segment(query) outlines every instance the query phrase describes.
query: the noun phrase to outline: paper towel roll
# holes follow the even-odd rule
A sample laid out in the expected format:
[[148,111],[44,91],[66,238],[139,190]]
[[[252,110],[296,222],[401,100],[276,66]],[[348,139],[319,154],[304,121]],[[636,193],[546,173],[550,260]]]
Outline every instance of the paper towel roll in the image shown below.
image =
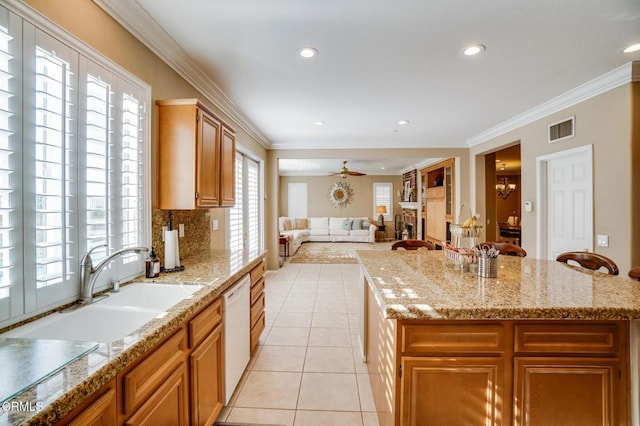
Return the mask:
[[165,231],[165,241],[164,264],[165,270],[172,269],[176,267],[176,260],[178,248],[178,234],[177,230]]

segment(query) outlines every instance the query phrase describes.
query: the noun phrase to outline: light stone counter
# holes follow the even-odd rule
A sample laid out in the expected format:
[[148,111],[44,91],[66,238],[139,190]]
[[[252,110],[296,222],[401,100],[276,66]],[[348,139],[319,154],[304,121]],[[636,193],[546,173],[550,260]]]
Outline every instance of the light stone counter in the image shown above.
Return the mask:
[[182,301],[167,311],[167,315],[154,319],[133,333],[121,340],[110,343],[101,343],[97,349],[79,358],[48,378],[19,395],[8,403],[5,408],[0,407],[0,425],[35,424],[49,425],[60,419],[86,398],[112,379],[130,363],[171,334],[186,320],[207,305],[260,262],[265,253],[252,260],[246,259],[234,252],[218,250],[191,256],[183,262],[185,271],[162,275],[155,279],[139,279],[134,282],[155,282],[160,285],[166,283],[198,284],[205,286],[195,293],[193,297]]
[[546,319],[627,320],[640,318],[640,282],[625,277],[593,272],[554,261],[504,256],[499,256],[498,278],[479,278],[476,273],[455,270],[453,263],[445,258],[442,251],[360,251],[356,253],[369,285],[377,291],[377,297],[384,309],[386,318],[395,319]]

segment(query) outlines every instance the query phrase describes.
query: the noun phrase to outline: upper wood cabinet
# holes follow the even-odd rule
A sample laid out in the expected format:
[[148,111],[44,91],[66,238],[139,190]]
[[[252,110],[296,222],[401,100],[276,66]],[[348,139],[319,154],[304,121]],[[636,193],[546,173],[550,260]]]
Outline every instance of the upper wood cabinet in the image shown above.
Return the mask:
[[454,190],[454,164],[455,160],[452,158],[421,170],[422,192],[422,213],[425,218],[425,239],[434,242],[437,246],[450,239],[450,237],[447,232],[447,223],[453,223],[455,219]]
[[235,203],[235,132],[220,120],[215,115],[196,99],[156,100],[158,131],[157,168],[158,208],[166,210],[173,209],[187,209],[221,207],[232,207]]

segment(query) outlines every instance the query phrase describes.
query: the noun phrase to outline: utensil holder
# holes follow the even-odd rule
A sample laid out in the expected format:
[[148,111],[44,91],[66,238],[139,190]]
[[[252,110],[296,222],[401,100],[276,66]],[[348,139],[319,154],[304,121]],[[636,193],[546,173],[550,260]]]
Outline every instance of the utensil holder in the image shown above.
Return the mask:
[[482,256],[482,255],[478,257],[478,261],[477,265],[478,269],[478,276],[484,278],[497,278],[498,264],[497,257]]

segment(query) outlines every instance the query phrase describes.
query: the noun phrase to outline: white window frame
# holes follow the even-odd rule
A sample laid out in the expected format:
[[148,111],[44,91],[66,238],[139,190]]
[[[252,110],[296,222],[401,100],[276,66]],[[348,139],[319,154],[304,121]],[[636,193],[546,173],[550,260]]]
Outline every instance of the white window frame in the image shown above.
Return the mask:
[[[69,153],[75,168],[71,181],[72,202],[70,220],[73,224],[68,260],[71,273],[71,284],[55,290],[44,287],[37,289],[33,279],[34,274],[35,242],[28,237],[33,230],[32,218],[24,217],[25,212],[33,211],[35,200],[29,187],[31,181],[22,183],[24,179],[32,179],[28,157],[21,163],[25,178],[17,172],[17,182],[12,187],[19,200],[12,206],[21,214],[11,225],[15,229],[26,229],[15,237],[11,259],[11,268],[17,272],[11,274],[11,285],[9,299],[0,299],[0,309],[10,313],[0,317],[0,328],[76,300],[80,296],[79,272],[79,260],[88,248],[80,218],[87,214],[76,207],[84,196],[78,188],[78,181],[83,178],[79,147],[83,132],[78,130],[83,126],[87,116],[78,99],[82,92],[81,87],[87,82],[78,65],[85,62],[104,69],[114,78],[115,86],[119,86],[114,96],[123,94],[126,86],[128,93],[134,93],[139,104],[138,153],[139,167],[136,172],[140,178],[136,184],[141,192],[137,209],[142,223],[136,232],[139,236],[138,245],[149,246],[151,233],[151,119],[150,115],[151,89],[149,85],[73,36],[22,2],[9,1],[2,4],[0,13],[8,11],[10,30],[16,45],[13,60],[18,74],[11,83],[13,96],[12,120],[18,126],[12,129],[12,137],[21,143],[13,151],[15,157],[20,157],[33,146],[33,103],[28,81],[32,68],[28,68],[30,49],[38,36],[48,37],[57,43],[56,56],[59,50],[69,51],[75,67],[76,78],[74,110],[70,115],[73,126],[73,150]],[[134,258],[127,257],[116,260],[98,276],[94,290],[98,291],[107,287],[113,277],[122,280],[132,279],[144,272],[144,256]],[[121,243],[117,229],[115,237],[111,239],[110,244]],[[117,213],[114,221],[121,222]],[[117,122],[121,112],[116,110]],[[118,244],[110,250],[122,248]],[[119,128],[122,123],[118,122],[115,127]]]
[[[393,183],[389,182],[373,182],[373,193],[372,197],[373,201],[373,219],[377,220],[380,214],[376,213],[376,207],[379,205],[386,205],[387,209],[387,213],[383,216],[385,221],[392,221],[393,215]],[[388,190],[389,195],[388,200],[378,200],[378,189],[384,190]]]

